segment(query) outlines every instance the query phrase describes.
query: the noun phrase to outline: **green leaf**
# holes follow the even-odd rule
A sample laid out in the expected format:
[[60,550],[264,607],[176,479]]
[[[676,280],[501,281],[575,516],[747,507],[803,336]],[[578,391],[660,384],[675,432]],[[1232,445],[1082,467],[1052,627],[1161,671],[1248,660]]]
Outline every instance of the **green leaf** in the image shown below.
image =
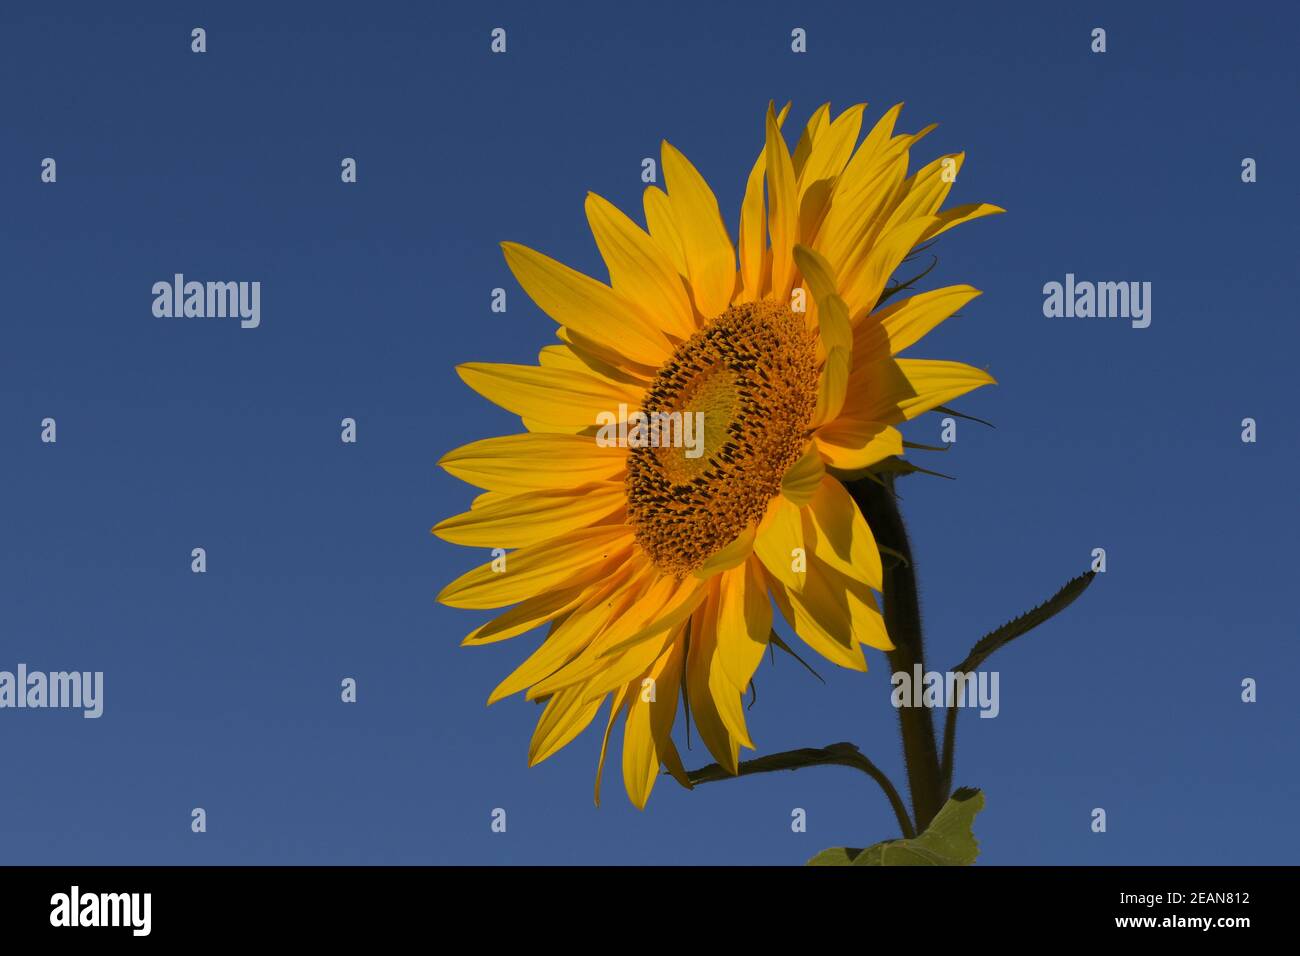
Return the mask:
[[987,634],[974,645],[964,661],[952,670],[958,673],[968,673],[973,671],[994,652],[1013,640],[1045,622],[1069,606],[1089,585],[1095,576],[1095,572],[1089,571],[1070,581],[1044,603]]
[[983,809],[985,801],[982,792],[977,789],[963,788],[955,792],[921,835],[912,840],[902,839],[877,844],[860,853],[853,862],[854,866],[875,865],[973,865],[979,853],[979,846],[973,832],[974,817]]
[[860,848],[854,849],[842,847],[834,847],[820,852],[806,863],[810,866],[845,866],[852,865],[854,858],[863,852]]
[[985,800],[980,789],[962,788],[955,792],[934,818],[927,829],[916,838],[885,841],[864,849],[838,847],[825,850],[809,860],[807,865],[820,866],[957,866],[973,864],[978,856],[979,846],[973,832],[974,817],[984,808]]

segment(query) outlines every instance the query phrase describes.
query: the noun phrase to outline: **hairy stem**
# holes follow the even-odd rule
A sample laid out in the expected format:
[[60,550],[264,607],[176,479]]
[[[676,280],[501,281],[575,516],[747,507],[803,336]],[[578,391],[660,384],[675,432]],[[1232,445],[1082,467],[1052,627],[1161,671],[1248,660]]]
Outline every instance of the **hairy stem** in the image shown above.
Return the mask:
[[[846,486],[871,528],[878,543],[903,559],[887,561],[883,573],[883,613],[886,629],[896,648],[887,654],[892,671],[913,674],[916,666],[924,673],[924,652],[915,567],[906,530],[899,512],[893,486],[893,476],[885,474],[879,482],[866,478],[846,482]],[[931,711],[925,707],[902,706],[898,712],[914,818],[917,829],[923,831],[944,803],[944,786]]]
[[955,746],[955,736],[957,725],[957,710],[954,699],[949,705],[946,713],[941,772],[942,792],[947,793],[951,792]]
[[688,772],[688,778],[693,785],[757,773],[799,769],[803,767],[826,765],[837,765],[851,767],[862,771],[872,777],[884,792],[895,814],[904,837],[913,838],[916,833],[900,795],[888,777],[853,744],[842,742],[822,748],[807,748],[777,753],[740,762],[734,775],[716,763]]

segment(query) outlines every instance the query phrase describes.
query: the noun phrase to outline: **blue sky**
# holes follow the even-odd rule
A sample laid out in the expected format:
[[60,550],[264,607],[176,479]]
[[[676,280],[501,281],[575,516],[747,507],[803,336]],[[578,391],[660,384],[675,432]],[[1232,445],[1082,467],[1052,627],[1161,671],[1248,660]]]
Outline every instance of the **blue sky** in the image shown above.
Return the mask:
[[[639,209],[641,163],[666,136],[708,176],[733,227],[768,99],[791,100],[799,124],[818,104],[869,102],[868,119],[904,100],[903,128],[941,124],[915,154],[968,153],[952,202],[996,201],[1009,212],[945,234],[930,285],[970,282],[985,293],[916,352],[989,368],[1001,383],[958,404],[997,428],[960,424],[956,446],[932,464],[957,480],[911,477],[901,488],[917,555],[932,666],[951,667],[981,634],[1043,599],[1105,547],[1109,569],[1072,609],[989,662],[1002,676],[998,719],[962,715],[955,784],[983,787],[988,806],[976,823],[985,863],[1289,863],[1300,848],[1296,755],[1295,470],[1296,239],[1293,5],[673,3],[615,9],[609,4],[48,4],[0,11],[0,196],[5,318],[1,326],[0,667],[105,672],[105,714],[1,710],[0,863],[798,863],[831,844],[862,845],[897,834],[888,806],[868,778],[842,768],[816,768],[683,789],[663,780],[643,813],[627,803],[614,766],[599,810],[590,799],[598,742],[592,730],[537,769],[525,765],[536,706],[514,699],[486,709],[486,695],[538,638],[464,650],[458,642],[484,616],[436,606],[434,594],[482,555],[438,541],[428,527],[466,506],[474,491],[434,467],[443,451],[518,424],[464,387],[451,370],[458,361],[531,361],[554,329],[509,277],[496,243],[514,239],[600,275],[581,205],[587,190]],[[760,753],[850,740],[903,783],[886,663],[877,653],[866,676],[823,671],[825,687],[786,657],[761,667],[750,725]],[[153,318],[151,285],[178,272],[197,279],[261,281],[262,326]],[[1152,325],[1042,316],[1042,285],[1065,277],[1152,283]],[[908,438],[936,443],[938,418],[911,424]],[[489,30],[507,28],[508,54],[489,54]],[[338,701],[343,676],[359,681],[358,704]],[[342,157],[358,159],[359,182],[340,183]],[[358,420],[357,444],[338,441],[343,416]],[[789,52],[792,28],[807,29],[808,54]],[[208,573],[190,573],[191,548],[207,549]],[[208,53],[190,53],[192,27],[207,29]],[[510,293],[506,315],[488,310],[495,286]],[[57,184],[39,182],[42,158],[58,160]],[[57,445],[38,440],[44,417],[57,419]],[[1258,680],[1258,703],[1240,702],[1242,678]],[[207,810],[208,833],[190,832],[191,808]],[[1240,442],[1242,418],[1258,420],[1259,441]],[[1092,28],[1107,29],[1108,52],[1089,51]],[[1108,832],[1089,831],[1092,808],[1107,809]],[[1258,183],[1241,182],[1242,158],[1258,160]],[[808,833],[791,833],[792,808],[808,811]],[[507,833],[489,832],[494,807],[507,809]],[[710,762],[697,739],[686,764]]]

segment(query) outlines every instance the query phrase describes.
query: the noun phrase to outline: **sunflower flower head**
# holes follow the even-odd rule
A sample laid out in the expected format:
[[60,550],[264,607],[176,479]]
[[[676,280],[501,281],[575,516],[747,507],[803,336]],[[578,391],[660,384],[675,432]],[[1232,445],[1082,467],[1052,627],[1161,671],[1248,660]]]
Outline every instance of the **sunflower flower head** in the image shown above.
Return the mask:
[[[873,533],[841,482],[904,452],[898,425],[994,380],[968,364],[896,356],[980,293],[962,284],[881,302],[892,274],[915,248],[961,222],[1003,211],[987,203],[940,210],[964,157],[947,155],[909,174],[910,148],[931,130],[895,134],[896,105],[862,138],[863,104],[832,117],[829,103],[813,113],[792,154],[780,131],[788,110],[768,109],[763,147],[750,171],[734,245],[711,188],[690,162],[667,142],[661,146],[666,188],[644,190],[645,229],[594,193],[586,201],[587,218],[610,277],[607,285],[517,243],[502,244],[507,264],[530,298],[556,322],[559,343],[542,348],[537,366],[467,363],[457,370],[469,387],[522,419],[524,433],[473,442],[442,457],[446,471],[484,490],[468,510],[432,529],[448,542],[511,552],[457,578],[438,597],[450,607],[504,610],[465,637],[465,644],[493,643],[546,626],[546,639],[490,694],[489,704],[517,692],[545,704],[529,749],[533,765],[574,740],[609,702],[597,770],[596,797],[611,736],[621,720],[623,781],[633,804],[643,808],[662,768],[690,786],[671,735],[682,696],[701,738],[720,765],[736,773],[740,747],[753,748],[741,702],[772,635],[774,608],[801,640],[836,665],[866,671],[862,645],[892,650],[876,600],[883,573]],[[688,428],[698,420],[694,444],[602,440],[609,431],[645,438],[647,421]]]

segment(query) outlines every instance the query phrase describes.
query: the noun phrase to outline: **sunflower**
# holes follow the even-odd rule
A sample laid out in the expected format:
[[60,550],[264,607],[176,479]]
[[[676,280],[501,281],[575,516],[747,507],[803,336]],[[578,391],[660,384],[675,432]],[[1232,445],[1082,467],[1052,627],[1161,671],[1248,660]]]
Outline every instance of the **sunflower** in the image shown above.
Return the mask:
[[[457,369],[470,388],[522,419],[524,433],[473,442],[442,457],[443,469],[483,490],[467,512],[438,523],[433,533],[455,544],[492,549],[497,557],[446,585],[438,600],[454,608],[507,610],[468,634],[463,644],[484,645],[548,626],[547,638],[490,694],[489,704],[518,692],[545,704],[530,744],[530,766],[552,755],[582,732],[610,700],[596,775],[596,803],[610,736],[621,718],[623,783],[633,803],[642,809],[662,768],[690,786],[672,735],[680,696],[713,758],[735,774],[740,747],[753,748],[741,702],[772,635],[773,604],[799,639],[838,666],[865,672],[864,646],[893,649],[874,596],[882,584],[881,559],[871,530],[842,483],[904,452],[899,424],[994,380],[984,371],[956,362],[895,357],[980,293],[963,284],[881,302],[891,274],[914,249],[959,223],[1003,210],[985,203],[940,210],[964,155],[944,156],[908,175],[909,149],[935,127],[896,135],[897,105],[858,143],[865,105],[855,105],[832,119],[829,103],[814,112],[791,155],[781,130],[788,109],[767,111],[765,145],[750,171],[734,245],[709,184],[683,154],[665,141],[660,148],[666,191],[652,185],[644,191],[645,230],[605,199],[589,193],[585,212],[610,278],[607,285],[519,244],[503,243],[505,261],[524,290],[557,324],[558,343],[541,349],[538,365],[467,363]],[[670,421],[703,412],[702,446],[598,441],[598,421]]]

